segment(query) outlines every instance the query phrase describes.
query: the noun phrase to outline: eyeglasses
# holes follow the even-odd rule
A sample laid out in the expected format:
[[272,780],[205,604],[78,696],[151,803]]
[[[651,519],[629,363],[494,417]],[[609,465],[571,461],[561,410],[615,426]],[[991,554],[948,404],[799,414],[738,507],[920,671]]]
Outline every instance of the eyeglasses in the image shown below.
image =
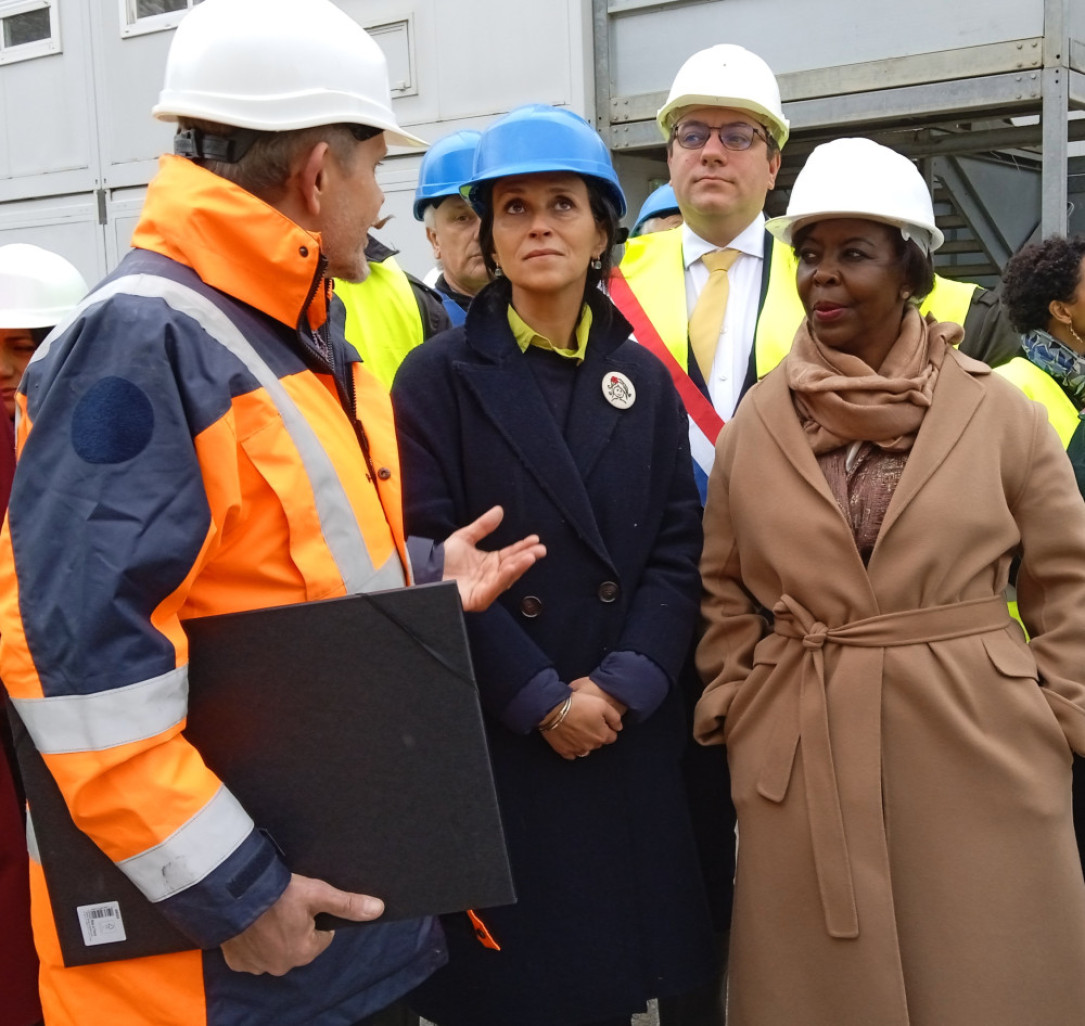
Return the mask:
[[734,151],[744,151],[749,149],[757,137],[768,143],[767,136],[761,131],[746,123],[733,123],[714,128],[698,121],[685,121],[673,128],[672,138],[684,149],[695,150],[703,148],[708,142],[714,131],[720,142],[726,149]]

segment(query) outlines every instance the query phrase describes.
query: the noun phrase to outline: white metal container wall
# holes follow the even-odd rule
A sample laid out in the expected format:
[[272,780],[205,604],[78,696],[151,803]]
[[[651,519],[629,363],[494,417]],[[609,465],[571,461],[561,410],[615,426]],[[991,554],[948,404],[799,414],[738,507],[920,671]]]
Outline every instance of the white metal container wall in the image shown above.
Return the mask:
[[[0,70],[0,117],[3,127],[0,136],[0,185],[5,179],[88,170],[91,162],[91,147],[94,134],[93,112],[89,103],[90,81],[90,59],[84,44],[88,12],[79,5],[69,3],[61,13],[60,33],[65,52],[5,65]],[[6,190],[0,193],[0,199],[7,199]]]
[[[145,185],[153,174],[159,154],[169,149],[173,127],[152,120],[149,110],[157,98],[172,30],[122,37],[119,0],[55,0],[63,52],[0,67],[0,243],[25,239],[54,247],[72,260],[92,282],[112,268],[126,250]],[[398,120],[428,140],[465,127],[482,128],[496,115],[526,101],[562,104],[590,117],[592,105],[590,10],[582,0],[466,0],[335,0],[362,25],[375,26],[406,22],[406,35],[376,36],[379,44],[395,43],[388,54],[394,78],[406,63],[410,88],[393,100]],[[385,212],[395,216],[380,236],[402,250],[401,263],[422,275],[433,261],[421,227],[410,214],[419,156],[395,155],[386,162],[379,175],[387,196]]]
[[585,5],[577,0],[463,0],[336,0],[337,4],[363,25],[374,26],[410,18],[415,61],[416,93],[395,98],[396,117],[417,128],[426,138],[425,129],[467,119],[489,118],[526,102],[568,104],[582,114],[590,98],[586,91],[590,82],[591,36]]
[[[467,0],[461,3],[450,0],[336,0],[342,8],[368,27],[412,17],[417,94],[394,98],[396,116],[429,142],[459,129],[483,129],[496,116],[526,102],[542,102],[565,105],[590,119],[593,113],[592,41],[589,5],[579,0]],[[432,254],[421,224],[415,221],[411,212],[420,156],[403,156],[386,162],[379,176],[386,197],[383,213],[394,218],[378,235],[383,241],[399,249],[401,266],[421,276],[432,266]]]
[[172,30],[121,37],[120,4],[114,0],[97,0],[90,43],[95,65],[95,104],[98,114],[102,154],[102,185],[107,189],[146,184],[154,172],[158,155],[170,148],[174,127],[151,118],[150,112],[161,86],[167,51],[173,36]]
[[0,66],[0,242],[24,241],[57,250],[69,258],[86,276],[95,277],[103,268],[103,252],[95,190],[97,186],[99,141],[94,101],[93,70],[89,40],[92,5],[65,0],[54,14],[58,21],[62,52]]
[[94,193],[83,193],[23,200],[0,205],[0,244],[11,242],[25,242],[58,252],[75,264],[90,282],[100,275],[102,243]]
[[[43,232],[93,280],[115,264],[126,248],[144,188],[173,130],[148,115],[159,87],[171,30],[122,37],[120,0],[55,0],[63,52],[0,67],[0,242]],[[805,0],[609,0],[610,84],[614,96],[634,96],[666,89],[677,67],[695,49],[722,40],[744,43],[784,74],[1043,36],[1046,0],[915,0],[905,9],[867,0],[839,0],[816,6]],[[563,103],[590,117],[595,113],[591,1],[585,0],[335,0],[366,27],[400,25],[405,31],[376,36],[388,54],[395,80],[406,84],[393,101],[399,119],[427,139],[462,128],[482,128],[496,115],[524,101]],[[386,162],[379,176],[387,196],[385,211],[394,215],[381,237],[402,250],[401,263],[420,274],[431,264],[422,229],[409,212],[420,157],[399,154]],[[627,152],[617,158],[634,206],[646,190],[654,167]],[[1085,39],[1085,2],[1065,3],[1065,35]]]

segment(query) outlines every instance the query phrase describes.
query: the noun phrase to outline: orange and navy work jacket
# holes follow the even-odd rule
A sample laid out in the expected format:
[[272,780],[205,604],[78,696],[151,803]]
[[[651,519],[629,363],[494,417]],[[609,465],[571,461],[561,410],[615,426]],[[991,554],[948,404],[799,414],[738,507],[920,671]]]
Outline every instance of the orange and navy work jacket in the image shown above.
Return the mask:
[[[19,459],[9,514],[0,538],[0,675],[79,826],[197,948],[212,949],[248,926],[285,888],[290,871],[244,809],[182,735],[187,707],[186,618],[319,599],[408,584],[394,425],[387,395],[328,324],[329,296],[319,240],[259,199],[182,158],[167,156],[151,186],[130,254],[38,351],[19,395]],[[199,952],[61,970],[44,892],[35,884],[35,929],[43,956],[42,994],[49,1023],[202,1023],[355,1021],[425,977],[441,956],[423,938],[432,923],[386,924],[372,938],[345,940],[287,984],[230,972],[221,960]],[[398,992],[366,999],[367,988],[398,982]]]

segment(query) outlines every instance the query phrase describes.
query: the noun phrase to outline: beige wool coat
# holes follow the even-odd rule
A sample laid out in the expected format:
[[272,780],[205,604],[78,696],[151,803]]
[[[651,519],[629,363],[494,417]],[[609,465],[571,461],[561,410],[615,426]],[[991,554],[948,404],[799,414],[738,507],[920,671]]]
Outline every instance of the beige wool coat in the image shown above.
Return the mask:
[[[729,983],[729,1026],[1081,1026],[1085,1021],[1085,889],[1071,821],[1071,749],[1085,755],[1085,509],[1065,455],[1041,408],[981,364],[951,350],[866,568],[801,429],[781,367],[753,389],[719,439],[705,514],[703,636],[696,658],[707,687],[697,709],[695,732],[702,743],[726,743],[740,826]],[[1003,595],[1014,553],[1023,555],[1017,594],[1032,644],[1007,616]]]

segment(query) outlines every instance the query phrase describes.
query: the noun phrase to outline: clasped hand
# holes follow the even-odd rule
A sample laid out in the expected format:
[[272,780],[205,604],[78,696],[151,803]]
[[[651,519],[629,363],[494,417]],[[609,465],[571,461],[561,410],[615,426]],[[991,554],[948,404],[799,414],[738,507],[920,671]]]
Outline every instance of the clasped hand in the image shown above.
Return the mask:
[[588,677],[581,677],[569,683],[573,693],[568,711],[560,724],[542,735],[557,754],[569,760],[584,756],[616,740],[622,728],[622,716],[627,709],[624,705],[601,689]]

